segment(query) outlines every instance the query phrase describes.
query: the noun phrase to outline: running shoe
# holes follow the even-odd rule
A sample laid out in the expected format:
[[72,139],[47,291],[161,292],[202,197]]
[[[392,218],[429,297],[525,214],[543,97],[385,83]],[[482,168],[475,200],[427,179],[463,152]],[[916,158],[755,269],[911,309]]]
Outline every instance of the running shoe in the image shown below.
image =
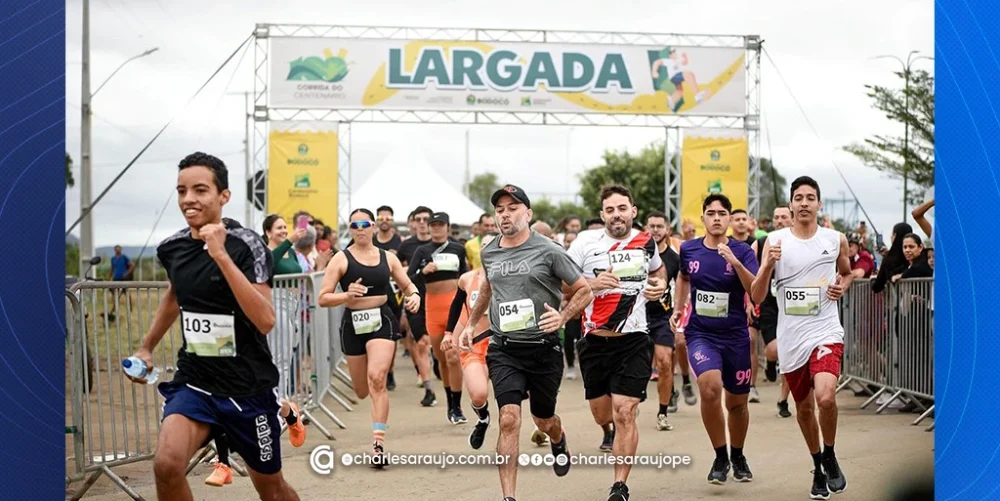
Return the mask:
[[650,380],[651,381],[658,381],[659,377],[659,375],[658,370],[654,368],[651,373]]
[[536,427],[534,431],[531,436],[531,441],[540,447],[545,445],[549,443],[550,441],[548,436]]
[[685,384],[682,389],[684,397],[685,403],[690,406],[696,405],[697,401],[697,397],[694,392],[692,384]]
[[673,429],[673,426],[669,423],[667,414],[657,414],[657,430],[662,431],[669,431]]
[[469,441],[470,447],[477,450],[481,448],[484,442],[487,430],[490,424],[489,417],[486,421],[478,420],[469,436]]
[[232,483],[233,477],[232,469],[228,466],[220,462],[217,462],[214,467],[213,471],[205,481],[205,484],[210,486],[221,487]]
[[832,493],[837,494],[844,492],[847,487],[847,480],[840,468],[839,464],[835,456],[822,458],[822,466],[827,478],[827,486]]
[[[554,471],[557,476],[562,477],[566,475],[570,468],[570,460],[568,448],[568,441],[566,432],[563,430],[560,444],[551,443],[551,448],[552,454],[555,460],[553,464]],[[562,456],[562,460],[560,460],[560,456]]]
[[733,475],[735,481],[740,482],[751,482],[753,479],[753,475],[750,469],[745,456],[740,456],[732,459]]
[[426,390],[424,398],[420,402],[421,406],[426,407],[431,407],[436,406],[437,402],[435,394],[430,390]]
[[373,454],[371,467],[377,469],[381,469],[385,467],[385,453],[383,444],[376,441],[373,445]]
[[614,483],[610,490],[608,501],[629,501],[629,490],[624,482],[619,481]]
[[813,474],[814,474],[813,482],[810,494],[810,499],[817,500],[829,500],[831,495],[827,483],[828,480],[821,468],[814,470]]
[[726,483],[730,467],[730,461],[726,458],[717,457],[714,461],[710,472],[708,478],[709,483],[717,485],[722,485]]
[[789,406],[787,400],[783,401],[779,401],[777,404],[778,410],[778,416],[784,418],[788,418],[792,416],[789,410]]
[[394,391],[396,388],[396,383],[393,372],[389,372],[387,375],[387,381],[386,386],[388,391]]
[[749,402],[752,403],[759,403],[760,401],[760,397],[757,389],[753,386],[751,386],[751,388],[749,396]]
[[463,411],[459,408],[451,410],[451,422],[456,425],[466,423],[469,421],[464,415]]
[[605,431],[604,434],[603,440],[599,448],[603,452],[610,453],[613,449],[613,444],[615,436],[615,431],[613,427],[610,431]]
[[290,444],[297,448],[300,447],[305,443],[306,437],[306,430],[303,421],[302,416],[299,411],[299,407],[295,403],[289,402],[288,404],[290,408],[290,415],[293,414],[297,417],[295,424],[288,427]]
[[676,389],[673,389],[672,392],[668,407],[668,413],[678,413],[678,401],[680,394]]
[[565,374],[565,378],[569,380],[574,380],[576,379],[576,375],[575,368],[573,367],[568,367]]

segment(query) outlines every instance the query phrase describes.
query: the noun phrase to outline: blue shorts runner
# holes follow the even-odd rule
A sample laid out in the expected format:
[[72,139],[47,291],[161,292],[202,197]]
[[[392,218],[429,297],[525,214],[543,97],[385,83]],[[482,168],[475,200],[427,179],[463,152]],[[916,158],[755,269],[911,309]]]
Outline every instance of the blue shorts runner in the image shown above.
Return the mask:
[[281,427],[279,416],[280,405],[276,389],[247,397],[224,397],[215,395],[190,385],[170,382],[158,384],[158,390],[164,399],[163,419],[173,414],[180,414],[192,420],[211,425],[210,435],[200,447],[206,446],[213,438],[225,434],[233,451],[238,453],[252,470],[264,474],[274,474],[281,471],[280,435]]
[[720,370],[722,374],[723,386],[727,392],[738,395],[750,393],[751,373],[751,342],[749,336],[722,340],[700,335],[690,338],[690,329],[687,339],[688,355],[690,366],[695,373],[696,377],[710,370]]

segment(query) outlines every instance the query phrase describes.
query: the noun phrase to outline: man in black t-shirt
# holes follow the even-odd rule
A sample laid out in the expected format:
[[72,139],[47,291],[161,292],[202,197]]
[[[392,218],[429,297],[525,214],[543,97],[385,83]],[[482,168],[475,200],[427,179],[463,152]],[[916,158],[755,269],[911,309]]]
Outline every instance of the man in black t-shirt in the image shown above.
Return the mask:
[[[416,313],[405,312],[401,330],[408,330],[414,342],[413,347],[410,352],[417,367],[418,373],[421,380],[420,384],[425,387],[425,395],[420,404],[427,408],[437,404],[432,392],[426,391],[431,379],[431,363],[430,359],[431,345],[429,339],[424,339],[427,332],[425,322],[425,306],[421,300],[421,309]],[[429,221],[433,213],[428,207],[419,206],[410,215],[414,231],[408,238],[402,241],[397,251],[397,255],[403,265],[408,267],[413,255],[420,246],[431,241],[429,226]],[[418,286],[419,293],[424,297],[426,290],[421,276],[413,282]]]
[[670,227],[664,213],[660,211],[652,211],[646,217],[646,229],[654,239],[661,259],[667,270],[667,287],[660,301],[650,301],[646,304],[649,332],[654,341],[654,364],[658,372],[657,386],[659,397],[659,407],[657,417],[657,430],[668,431],[674,429],[668,420],[668,412],[677,412],[676,404],[678,393],[674,387],[673,376],[673,358],[675,346],[675,335],[670,328],[669,321],[673,311],[672,289],[679,270],[679,255],[670,245]]
[[157,388],[165,400],[154,467],[158,499],[193,500],[184,472],[191,457],[214,438],[225,436],[230,447],[242,456],[261,499],[299,500],[297,495],[281,474],[279,403],[277,391],[279,376],[263,333],[270,332],[276,323],[272,297],[273,265],[271,254],[257,234],[221,217],[222,206],[229,201],[228,173],[221,159],[202,153],[194,153],[180,161],[177,188],[179,206],[189,226],[164,240],[156,252],[167,273],[170,284],[136,356],[152,371],[153,365],[152,351],[180,315],[183,340],[173,381],[160,383]]

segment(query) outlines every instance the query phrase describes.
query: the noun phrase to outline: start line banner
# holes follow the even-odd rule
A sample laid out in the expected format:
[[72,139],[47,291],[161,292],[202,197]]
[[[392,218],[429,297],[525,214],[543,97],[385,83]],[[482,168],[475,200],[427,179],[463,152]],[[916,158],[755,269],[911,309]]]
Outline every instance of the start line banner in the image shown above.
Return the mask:
[[741,48],[455,41],[275,37],[270,39],[270,74],[268,105],[277,108],[292,108],[595,113],[614,114],[745,116],[745,50]]

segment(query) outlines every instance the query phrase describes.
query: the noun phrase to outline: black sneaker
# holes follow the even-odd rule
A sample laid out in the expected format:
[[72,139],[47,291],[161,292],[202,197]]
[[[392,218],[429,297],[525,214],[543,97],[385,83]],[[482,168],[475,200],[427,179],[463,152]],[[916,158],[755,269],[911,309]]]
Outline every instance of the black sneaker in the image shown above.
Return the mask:
[[[568,442],[565,430],[563,430],[562,435],[561,444],[552,443],[551,448],[552,454],[555,460],[553,466],[556,475],[560,477],[565,476],[568,472],[570,468],[570,460],[567,441]],[[562,460],[559,459],[561,455]]]
[[753,479],[753,475],[750,469],[745,456],[741,456],[732,458],[733,476],[735,481],[740,482],[751,482]]
[[396,388],[396,384],[393,372],[389,372],[387,375],[387,381],[386,386],[388,391],[394,391]]
[[726,483],[730,466],[730,461],[726,458],[721,458],[717,457],[713,463],[712,469],[708,476],[709,483],[717,485],[722,485]]
[[792,416],[789,410],[789,406],[787,400],[783,401],[779,401],[777,404],[778,410],[778,416],[784,418],[788,418]]
[[441,378],[439,364],[438,360],[432,356],[433,363],[432,367],[434,376],[439,380],[441,380]]
[[385,467],[385,457],[384,448],[383,444],[376,442],[373,446],[373,454],[371,467],[377,469],[381,469]]
[[827,477],[827,486],[832,493],[837,494],[844,492],[847,487],[847,483],[846,478],[840,468],[837,460],[835,456],[830,457],[824,457],[821,462],[824,472]]
[[775,382],[777,379],[777,365],[776,361],[767,361],[765,372],[766,379],[770,382]]
[[810,494],[810,499],[817,500],[826,500],[830,499],[830,492],[827,485],[827,476],[819,469],[813,472],[814,475],[812,487]]
[[456,425],[466,423],[469,421],[465,416],[461,408],[456,408],[451,411],[451,418],[452,423]]
[[516,499],[512,497],[506,497],[502,500],[505,501],[516,501]]
[[686,384],[682,386],[682,390],[686,404],[693,407],[697,402],[697,397],[694,392],[692,384]]
[[424,407],[431,407],[436,406],[437,402],[435,394],[430,390],[425,390],[425,397],[421,400],[420,404]]
[[477,419],[477,422],[469,437],[469,443],[472,448],[477,450],[481,448],[484,442],[486,433],[490,423],[489,418],[485,422]]
[[669,403],[669,404],[667,409],[668,413],[678,413],[678,401],[680,394],[674,387]]
[[629,497],[629,491],[627,487],[624,482],[618,482],[614,483],[610,490],[608,501],[628,501]]
[[609,432],[605,432],[603,440],[599,448],[603,452],[610,453],[613,449],[613,444],[615,436],[615,432],[614,428]]

